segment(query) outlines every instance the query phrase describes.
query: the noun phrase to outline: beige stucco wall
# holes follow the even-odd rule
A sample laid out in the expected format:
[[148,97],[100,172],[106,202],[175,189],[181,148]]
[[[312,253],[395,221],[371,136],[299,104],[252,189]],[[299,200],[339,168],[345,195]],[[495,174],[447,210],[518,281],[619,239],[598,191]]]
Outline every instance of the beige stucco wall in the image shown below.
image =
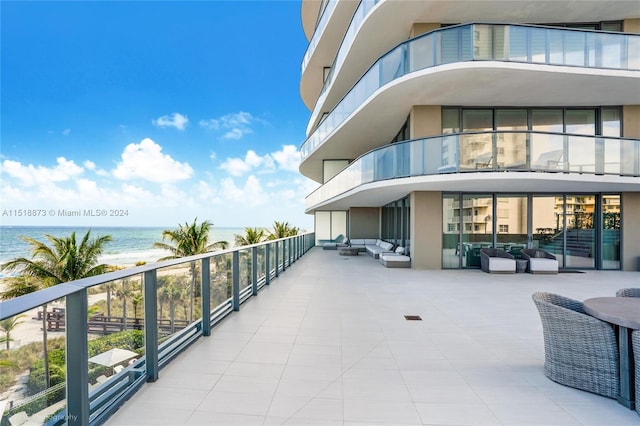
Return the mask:
[[425,33],[441,27],[442,26],[438,23],[414,23],[410,31],[409,37],[412,38]]
[[412,107],[410,118],[410,135],[411,139],[415,139],[430,136],[439,135],[442,133],[442,129],[441,106],[416,105]]
[[637,213],[640,212],[640,193],[623,193],[621,199],[623,210],[621,228],[622,226],[622,240],[623,244],[622,251],[622,268],[626,271],[640,271],[640,215]]
[[349,238],[379,238],[380,220],[380,208],[353,207],[349,209]]
[[412,262],[412,268],[417,269],[442,269],[442,197],[441,192],[413,192],[410,196],[411,209],[410,213],[411,229],[410,237],[411,241],[410,247]]
[[623,137],[630,138],[640,138],[640,105],[623,105]]
[[628,19],[623,21],[623,31],[627,33],[640,33],[640,19]]

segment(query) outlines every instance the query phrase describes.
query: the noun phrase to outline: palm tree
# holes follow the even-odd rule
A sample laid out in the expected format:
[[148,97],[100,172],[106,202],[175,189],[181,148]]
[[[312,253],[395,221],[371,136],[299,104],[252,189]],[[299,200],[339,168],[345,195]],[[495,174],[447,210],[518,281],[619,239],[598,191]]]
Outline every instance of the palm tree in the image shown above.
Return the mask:
[[[190,256],[228,248],[228,242],[224,241],[220,241],[213,243],[209,243],[209,235],[213,225],[210,221],[206,220],[198,225],[196,217],[191,225],[187,221],[177,229],[173,230],[164,230],[162,234],[163,240],[169,240],[172,244],[161,242],[154,243],[153,247],[169,250],[172,254],[158,260],[160,261]],[[193,313],[197,272],[196,263],[191,261],[190,266],[191,277],[190,300],[190,316],[189,320],[193,321]]]
[[237,246],[242,246],[256,244],[264,241],[266,237],[266,232],[264,228],[257,228],[247,227],[244,231],[244,235],[240,234],[234,234],[235,244]]
[[[104,245],[111,241],[112,237],[108,235],[90,239],[90,229],[78,244],[76,233],[72,232],[69,237],[56,237],[49,234],[44,235],[50,245],[29,237],[20,237],[31,246],[31,259],[19,257],[0,265],[1,271],[16,272],[23,276],[9,281],[9,288],[4,292],[0,294],[0,298],[6,299],[23,295],[41,289],[51,287],[58,284],[101,274],[107,270],[107,264],[98,264],[98,259],[104,249]],[[49,387],[50,379],[47,344],[47,304],[43,304],[43,328],[44,379],[45,387]]]
[[288,222],[284,222],[274,221],[273,229],[270,233],[267,238],[269,240],[273,240],[293,236],[297,235],[299,233],[299,229],[297,227],[293,227],[288,224]]
[[115,296],[122,299],[122,308],[123,326],[123,330],[127,330],[127,298],[134,296],[134,291],[131,282],[127,279],[123,279],[122,282],[121,288],[115,290]]
[[26,315],[18,315],[13,317],[5,319],[0,321],[0,330],[4,331],[5,335],[4,337],[0,338],[0,341],[6,342],[6,350],[10,350],[10,343],[13,339],[11,337],[11,333],[17,325],[21,323],[20,318],[22,318]]

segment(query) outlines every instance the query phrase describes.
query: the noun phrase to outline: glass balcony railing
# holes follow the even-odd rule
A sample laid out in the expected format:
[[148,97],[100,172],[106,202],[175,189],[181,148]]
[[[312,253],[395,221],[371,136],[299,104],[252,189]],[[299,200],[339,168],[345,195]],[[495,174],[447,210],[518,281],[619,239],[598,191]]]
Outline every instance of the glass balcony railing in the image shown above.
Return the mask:
[[471,61],[499,61],[623,70],[640,70],[640,35],[519,25],[485,24],[468,24],[438,29],[401,44],[380,58],[363,76],[335,107],[301,146],[302,162],[325,141],[327,137],[376,91],[385,85],[403,76],[424,69],[448,63]]
[[238,311],[244,301],[255,295],[315,244],[315,234],[310,233],[263,243],[121,270],[81,280],[60,284],[0,303],[0,323],[3,332],[0,353],[0,391],[6,398],[0,402],[1,425],[29,423],[53,425],[72,424],[82,425],[101,424],[147,381],[155,381],[158,377],[158,371],[195,340],[210,333],[213,326],[231,312]]
[[523,131],[451,134],[391,144],[364,154],[306,198],[306,208],[308,209],[364,184],[396,178],[453,173],[474,172],[523,171],[574,173],[599,175],[640,176],[640,140],[609,137],[561,134]]
[[337,5],[337,1],[328,1],[322,10],[321,15],[317,24],[302,61],[301,67],[301,71],[303,74],[313,54],[331,16]]

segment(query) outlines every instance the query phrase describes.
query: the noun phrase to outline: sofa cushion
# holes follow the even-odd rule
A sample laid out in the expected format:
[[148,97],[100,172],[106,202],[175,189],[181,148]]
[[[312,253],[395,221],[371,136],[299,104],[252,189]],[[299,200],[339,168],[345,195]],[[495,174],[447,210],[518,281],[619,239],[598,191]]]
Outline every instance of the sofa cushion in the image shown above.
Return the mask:
[[384,254],[380,256],[381,263],[388,268],[411,268],[411,257],[407,256],[395,254],[391,255],[387,254]]
[[393,250],[393,244],[391,243],[385,242],[381,242],[379,246],[384,250],[391,251]]
[[529,268],[530,272],[535,273],[558,273],[558,265],[559,267],[558,261],[554,259],[542,258],[529,258]]
[[489,272],[504,272],[515,273],[516,269],[516,264],[515,260],[506,258],[494,257],[489,257]]

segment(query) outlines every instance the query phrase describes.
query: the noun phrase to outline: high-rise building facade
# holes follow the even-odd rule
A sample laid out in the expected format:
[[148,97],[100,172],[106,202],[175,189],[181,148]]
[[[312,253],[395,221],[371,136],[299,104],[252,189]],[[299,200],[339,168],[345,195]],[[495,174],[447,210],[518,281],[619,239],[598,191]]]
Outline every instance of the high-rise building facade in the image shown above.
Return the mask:
[[380,238],[409,249],[414,269],[478,268],[480,247],[500,247],[516,255],[523,248],[542,248],[556,255],[562,268],[639,270],[640,266],[640,9],[636,1],[573,1],[302,0],[301,19],[309,44],[302,62],[300,92],[311,113],[302,147],[301,173],[321,185],[306,198],[306,212],[314,215],[317,239],[329,239],[341,233],[352,238]]

